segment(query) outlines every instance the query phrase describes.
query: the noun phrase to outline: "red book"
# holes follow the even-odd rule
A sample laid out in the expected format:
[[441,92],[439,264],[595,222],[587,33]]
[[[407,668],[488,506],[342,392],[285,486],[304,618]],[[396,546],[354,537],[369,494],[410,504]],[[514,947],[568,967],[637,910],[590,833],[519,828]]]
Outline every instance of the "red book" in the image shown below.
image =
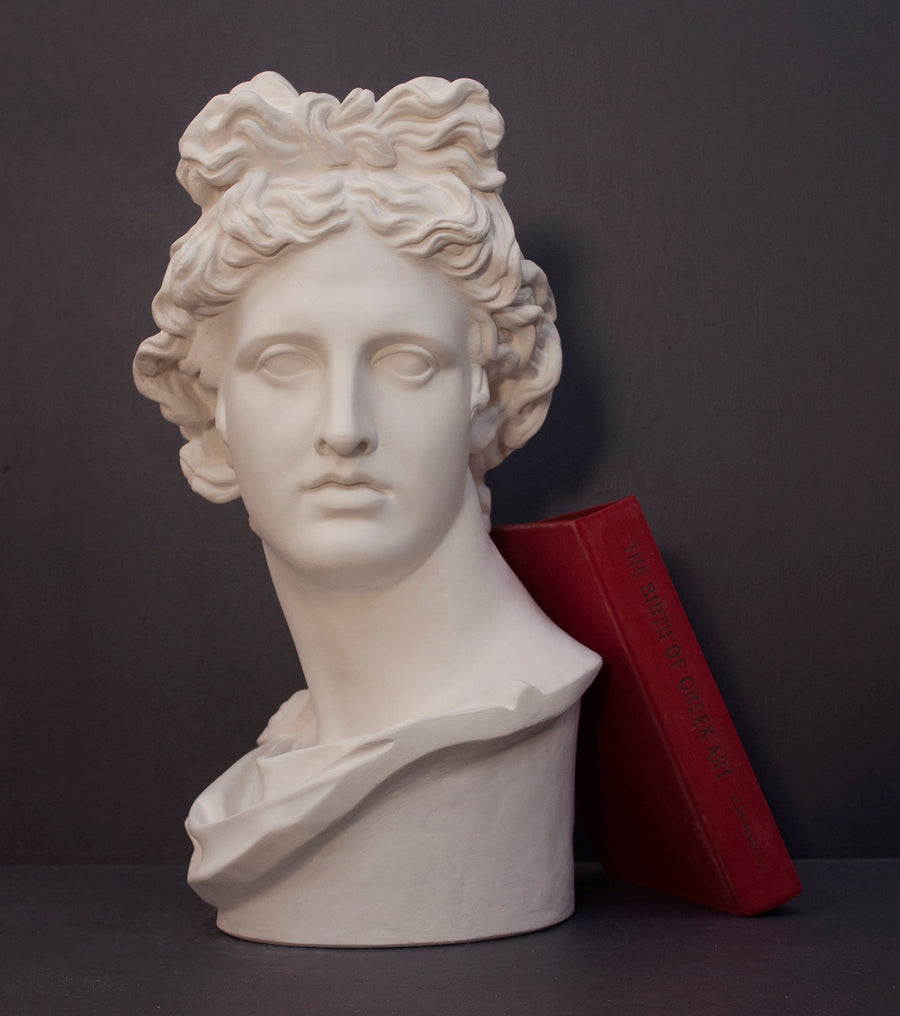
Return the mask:
[[580,814],[608,874],[733,914],[752,915],[774,908],[797,894],[801,887],[782,840],[721,697],[666,570],[636,498],[631,498],[533,524],[500,527],[491,532],[496,545],[539,605],[557,625],[605,658],[600,676],[583,700],[578,750],[576,790]]

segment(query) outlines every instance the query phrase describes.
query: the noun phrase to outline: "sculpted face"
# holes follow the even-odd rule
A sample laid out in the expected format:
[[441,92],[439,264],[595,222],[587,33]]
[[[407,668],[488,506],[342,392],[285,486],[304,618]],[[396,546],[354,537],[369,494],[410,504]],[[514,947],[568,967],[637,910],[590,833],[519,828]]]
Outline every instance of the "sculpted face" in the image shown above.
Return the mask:
[[217,426],[224,439],[252,525],[268,550],[304,579],[339,588],[367,588],[392,582],[416,569],[442,541],[460,512],[466,493],[475,494],[468,477],[472,408],[472,369],[468,347],[469,320],[463,298],[434,271],[401,257],[366,229],[356,228],[285,254],[253,279],[241,297],[222,318],[232,343],[218,395]]

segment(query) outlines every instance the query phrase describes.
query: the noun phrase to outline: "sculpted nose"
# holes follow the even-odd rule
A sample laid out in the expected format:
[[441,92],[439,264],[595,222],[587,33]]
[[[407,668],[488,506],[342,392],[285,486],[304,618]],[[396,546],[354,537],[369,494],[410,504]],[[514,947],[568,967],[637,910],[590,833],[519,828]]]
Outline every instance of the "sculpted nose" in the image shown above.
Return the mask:
[[326,455],[330,453],[346,458],[371,454],[377,446],[377,437],[368,396],[365,378],[357,378],[352,372],[335,372],[327,379],[315,437],[315,448],[319,454]]

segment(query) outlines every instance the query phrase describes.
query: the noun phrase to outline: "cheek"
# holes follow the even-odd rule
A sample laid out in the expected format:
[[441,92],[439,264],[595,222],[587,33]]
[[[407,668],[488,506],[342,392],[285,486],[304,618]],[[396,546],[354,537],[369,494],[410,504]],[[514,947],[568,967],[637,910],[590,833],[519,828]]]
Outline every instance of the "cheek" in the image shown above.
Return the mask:
[[404,447],[415,460],[435,458],[451,461],[463,450],[467,459],[471,432],[470,390],[467,380],[455,372],[420,392],[408,393],[394,393],[384,400],[377,420],[380,446],[386,449]]
[[288,464],[298,456],[298,421],[290,419],[290,415],[276,410],[276,406],[245,397],[239,386],[225,392],[224,413],[220,414],[226,435],[230,465],[234,471],[242,498],[251,516],[261,514],[264,505],[289,481]]
[[225,386],[220,397],[223,408],[216,422],[227,441],[235,456],[265,454],[275,458],[302,444],[312,431],[314,424],[314,416],[310,400],[301,393],[274,389],[260,384],[253,378],[241,378]]
[[470,424],[468,404],[457,400],[449,405],[430,404],[428,412],[399,416],[392,425],[385,425],[379,435],[379,450],[389,462],[395,478],[426,513],[430,514],[431,506],[439,506],[456,500],[465,487],[470,449]]

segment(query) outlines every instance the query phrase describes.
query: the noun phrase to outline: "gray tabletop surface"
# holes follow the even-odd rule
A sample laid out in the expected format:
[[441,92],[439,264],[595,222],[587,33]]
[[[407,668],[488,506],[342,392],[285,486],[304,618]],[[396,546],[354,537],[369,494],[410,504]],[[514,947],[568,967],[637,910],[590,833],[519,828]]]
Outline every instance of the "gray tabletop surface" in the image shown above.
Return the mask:
[[214,913],[187,888],[181,866],[0,866],[0,1012],[5,1016],[108,1014],[190,1014],[196,1016],[307,1014],[399,1014],[465,1016],[472,1014],[663,1014],[704,1013],[726,1016],[773,1014],[894,1016],[900,1012],[900,860],[798,861],[804,893],[777,911],[754,919],[728,916],[606,878],[598,865],[578,865],[576,913],[565,923],[534,934],[486,942],[423,948],[340,950],[265,946],[233,939],[215,930]]

